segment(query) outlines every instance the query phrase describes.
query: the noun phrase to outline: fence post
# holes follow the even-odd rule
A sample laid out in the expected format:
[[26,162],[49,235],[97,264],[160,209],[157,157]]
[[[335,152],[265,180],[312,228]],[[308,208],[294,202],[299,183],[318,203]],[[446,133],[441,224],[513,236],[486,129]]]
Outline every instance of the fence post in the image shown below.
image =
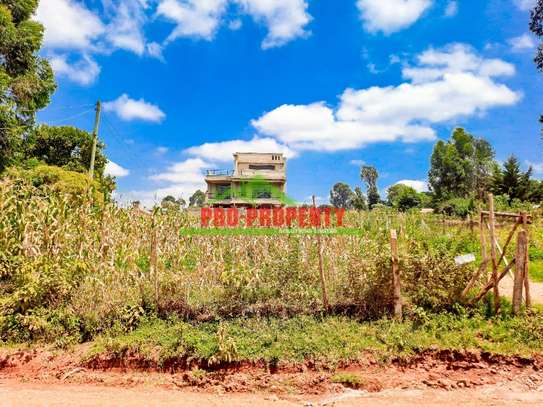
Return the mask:
[[[326,310],[328,310],[330,306],[329,303],[326,283],[326,279],[324,271],[323,257],[322,250],[322,245],[320,233],[321,232],[317,231],[318,256],[319,264],[319,270],[321,282],[323,302],[323,305]],[[316,209],[316,199],[314,195],[312,196],[313,206]]]
[[524,284],[525,288],[525,292],[526,308],[530,309],[532,304],[531,301],[530,287],[529,274],[529,255],[528,250],[529,246],[528,223],[528,216],[526,212],[522,212],[521,215],[523,225],[523,229],[526,234],[526,246],[524,255],[525,259],[524,264],[525,262]]
[[401,279],[399,267],[398,250],[397,237],[397,233],[395,229],[390,230],[390,240],[392,260],[393,286],[393,292],[394,314],[395,318],[401,319],[403,315],[402,309],[401,288]]
[[150,275],[153,279],[154,287],[155,305],[158,310],[159,296],[159,292],[157,260],[158,245],[156,220],[156,216],[154,211],[152,215],[151,234],[150,262]]
[[494,300],[494,306],[495,314],[498,314],[500,310],[500,304],[499,287],[496,250],[495,220],[494,201],[493,194],[489,192],[488,196],[489,216],[489,222],[491,250],[492,272],[492,280],[494,284],[493,288]]
[[525,254],[527,249],[527,235],[525,230],[521,230],[518,234],[517,242],[516,255],[516,265],[514,277],[513,300],[513,313],[518,315],[522,301],[522,296],[523,286],[525,282],[525,274],[527,271]]

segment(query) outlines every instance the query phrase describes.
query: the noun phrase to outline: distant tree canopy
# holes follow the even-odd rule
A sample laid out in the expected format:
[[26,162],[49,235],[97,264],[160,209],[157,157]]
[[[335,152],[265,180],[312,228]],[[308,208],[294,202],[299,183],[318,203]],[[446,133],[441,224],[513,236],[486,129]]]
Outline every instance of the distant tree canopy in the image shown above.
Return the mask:
[[[543,40],[543,6],[543,0],[538,0],[534,8],[531,13],[530,23],[529,26],[531,31],[538,37]],[[538,69],[543,73],[543,42],[542,41],[538,48],[536,55],[534,60]],[[540,121],[543,125],[543,114],[540,118]]]
[[362,191],[360,187],[356,187],[352,198],[351,200],[352,206],[352,208],[359,211],[368,209],[366,198]]
[[522,201],[530,200],[531,185],[531,177],[532,169],[530,168],[525,172],[521,171],[518,159],[514,156],[510,156],[504,163],[502,169],[497,165],[494,170],[493,183],[493,193],[501,195],[507,195],[510,204],[515,199]]
[[363,182],[365,182],[367,191],[367,198],[368,206],[370,209],[377,204],[380,203],[380,197],[377,185],[378,173],[375,167],[371,166],[362,166],[360,175]]
[[429,173],[429,182],[436,199],[443,200],[458,197],[466,197],[476,194],[478,198],[482,198],[492,182],[492,171],[494,167],[494,152],[490,144],[485,140],[476,138],[461,128],[456,128],[449,142],[439,141],[435,144],[431,159],[431,167]]
[[165,209],[175,210],[179,210],[185,207],[186,205],[186,201],[182,198],[177,199],[173,196],[171,195],[167,195],[169,196],[164,197],[161,202],[161,207]]
[[204,206],[205,202],[206,196],[204,192],[200,190],[198,190],[194,192],[194,193],[189,199],[189,206],[192,207],[200,207]]
[[33,19],[37,6],[37,0],[0,0],[0,172],[20,159],[22,154],[21,146],[25,137],[34,124],[35,113],[49,104],[51,95],[56,87],[52,70],[48,62],[38,55],[42,42],[44,29],[42,25]]
[[352,209],[352,203],[354,196],[353,192],[349,185],[340,182],[335,184],[330,192],[330,201],[331,205],[339,208]]
[[423,201],[422,194],[418,193],[415,189],[409,186],[402,184],[397,184],[388,188],[387,193],[387,202],[389,205],[402,211],[405,211],[412,208],[420,207]]

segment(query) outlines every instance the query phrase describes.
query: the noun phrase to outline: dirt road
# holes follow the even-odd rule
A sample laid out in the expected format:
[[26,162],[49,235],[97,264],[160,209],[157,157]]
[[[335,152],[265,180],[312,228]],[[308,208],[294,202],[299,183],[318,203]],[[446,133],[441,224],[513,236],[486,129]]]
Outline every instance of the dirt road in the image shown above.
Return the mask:
[[543,389],[528,391],[512,386],[496,385],[477,388],[451,391],[439,390],[388,390],[377,393],[369,393],[350,390],[330,396],[307,397],[281,396],[258,394],[211,394],[199,392],[158,389],[154,387],[129,389],[87,385],[61,385],[27,384],[12,380],[0,381],[0,407],[23,406],[29,407],[72,406],[114,407],[123,406],[155,406],[166,407],[173,406],[194,407],[219,406],[246,407],[333,406],[341,407],[360,406],[404,407],[416,405],[420,407],[430,406],[449,407],[462,407],[510,406],[543,406]]

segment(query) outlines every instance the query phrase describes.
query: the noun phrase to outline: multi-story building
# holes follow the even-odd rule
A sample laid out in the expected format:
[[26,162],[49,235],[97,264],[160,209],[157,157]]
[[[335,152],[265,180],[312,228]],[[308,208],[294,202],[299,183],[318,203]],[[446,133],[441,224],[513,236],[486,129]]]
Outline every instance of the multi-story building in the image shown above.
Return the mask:
[[286,159],[282,153],[234,153],[234,170],[208,170],[205,179],[207,185],[206,204],[212,206],[228,207],[232,206],[243,207],[251,206],[264,207],[283,206],[285,201],[286,173]]

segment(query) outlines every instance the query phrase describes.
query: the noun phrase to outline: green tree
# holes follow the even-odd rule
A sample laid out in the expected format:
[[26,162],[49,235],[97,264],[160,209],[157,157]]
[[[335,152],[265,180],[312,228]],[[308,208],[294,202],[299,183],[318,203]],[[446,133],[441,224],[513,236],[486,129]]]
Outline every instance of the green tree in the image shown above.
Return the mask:
[[354,194],[352,200],[352,208],[359,211],[366,210],[367,210],[367,205],[366,198],[362,191],[360,187],[356,187],[354,191]]
[[485,139],[477,139],[463,129],[457,127],[448,142],[438,141],[434,147],[431,159],[431,167],[429,173],[429,184],[438,201],[459,197],[467,197],[475,194],[481,198],[490,187],[494,162],[494,152],[490,144]]
[[371,209],[381,201],[377,185],[378,173],[375,167],[371,166],[362,166],[360,175],[362,180],[366,183],[367,195],[368,207]]
[[203,207],[205,203],[206,196],[204,192],[200,190],[197,190],[189,199],[189,206],[192,207]]
[[21,146],[28,133],[28,129],[33,126],[36,111],[43,108],[49,104],[51,95],[56,87],[52,70],[47,61],[38,55],[42,42],[44,29],[41,24],[32,19],[37,7],[37,0],[0,0],[0,172],[13,163],[21,159]]
[[495,171],[493,179],[493,190],[496,194],[507,195],[509,200],[509,205],[515,199],[523,201],[528,200],[530,196],[531,176],[532,170],[530,167],[527,172],[521,172],[519,161],[515,156],[511,155],[503,165],[503,169],[495,166]]
[[387,200],[389,205],[399,210],[404,211],[409,209],[418,207],[421,205],[422,199],[421,194],[417,192],[414,188],[403,184],[397,184],[388,188],[387,193]]
[[[531,31],[537,36],[543,40],[543,0],[538,0],[534,8],[531,13],[530,23],[529,26]],[[539,46],[534,60],[536,64],[538,69],[543,73],[543,41]],[[543,125],[543,114],[540,118],[540,121]]]
[[354,194],[349,185],[340,182],[335,184],[330,192],[330,202],[332,206],[339,208],[352,209],[352,201],[354,197]]
[[168,209],[179,210],[185,207],[186,205],[186,201],[182,198],[177,199],[173,196],[171,195],[167,195],[169,196],[164,197],[161,202],[161,207],[165,209]]

